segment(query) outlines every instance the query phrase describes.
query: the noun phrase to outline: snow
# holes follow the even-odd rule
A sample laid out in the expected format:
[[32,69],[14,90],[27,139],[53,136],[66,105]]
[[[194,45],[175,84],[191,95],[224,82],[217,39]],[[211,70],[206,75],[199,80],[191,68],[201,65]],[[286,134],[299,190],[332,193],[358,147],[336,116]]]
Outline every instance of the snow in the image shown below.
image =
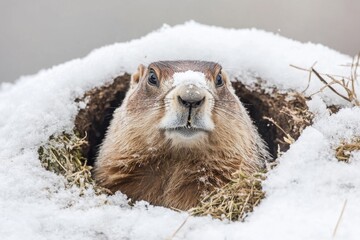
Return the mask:
[[[38,159],[37,149],[53,134],[73,129],[76,113],[84,104],[75,104],[74,99],[93,87],[102,85],[125,72],[133,72],[140,63],[147,64],[156,60],[203,60],[219,62],[230,75],[250,84],[254,83],[257,77],[264,79],[267,87],[275,86],[283,91],[293,89],[299,91],[306,89],[308,73],[289,67],[290,64],[309,69],[316,61],[315,68],[320,72],[347,76],[351,71],[342,65],[351,63],[351,58],[319,44],[302,43],[256,29],[227,29],[202,25],[194,22],[172,27],[166,26],[140,39],[125,43],[119,43],[97,49],[84,58],[73,60],[31,76],[22,77],[13,84],[7,83],[0,85],[0,239],[168,239],[186,219],[185,224],[172,239],[331,239],[345,201],[348,201],[334,239],[357,239],[360,234],[360,174],[360,152],[354,152],[349,163],[338,162],[334,155],[334,149],[343,140],[349,140],[360,135],[360,109],[349,105],[342,99],[327,90],[315,96],[308,104],[315,117],[313,125],[305,129],[301,136],[279,160],[279,165],[269,173],[264,185],[266,197],[245,222],[223,222],[206,217],[188,217],[188,213],[179,213],[166,208],[149,206],[146,202],[140,202],[134,207],[129,207],[125,196],[119,193],[113,196],[97,196],[90,189],[80,198],[78,188],[65,189],[65,179],[42,168]],[[310,83],[307,94],[315,93],[323,85],[314,78]],[[340,104],[344,106],[338,113],[330,115],[326,109],[328,104]]]
[[179,84],[190,85],[189,87],[192,88],[192,85],[194,85],[200,88],[207,88],[207,84],[206,82],[204,73],[189,70],[185,72],[175,72],[173,76],[173,86],[178,86]]

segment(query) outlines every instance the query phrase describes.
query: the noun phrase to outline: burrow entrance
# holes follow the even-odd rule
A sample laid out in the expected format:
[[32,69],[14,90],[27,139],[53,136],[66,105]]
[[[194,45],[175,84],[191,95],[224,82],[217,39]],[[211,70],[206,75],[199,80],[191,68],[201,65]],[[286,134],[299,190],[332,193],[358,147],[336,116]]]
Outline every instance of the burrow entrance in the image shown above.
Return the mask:
[[[129,87],[130,75],[126,74],[115,78],[111,84],[90,90],[81,99],[77,99],[78,102],[84,101],[86,104],[85,108],[81,109],[75,119],[75,128],[73,133],[64,133],[50,137],[49,141],[38,149],[39,158],[43,167],[58,174],[63,175],[67,180],[66,186],[71,187],[75,185],[79,186],[80,196],[85,189],[93,188],[96,194],[111,193],[110,191],[97,185],[92,177],[91,170],[99,148],[116,108],[120,106]],[[263,138],[266,142],[274,160],[278,157],[279,153],[286,151],[291,143],[298,138],[303,129],[310,124],[312,117],[308,110],[304,99],[301,94],[294,92],[280,93],[275,89],[265,91],[261,89],[261,80],[259,84],[250,88],[239,82],[234,82],[233,86],[237,95],[244,104]],[[248,176],[240,174],[235,176],[235,180],[212,192],[201,201],[197,207],[191,210],[191,215],[210,215],[215,218],[234,220],[243,220],[265,196],[261,184],[265,177],[264,172],[258,172]]]
[[[278,158],[279,153],[287,150],[292,139],[297,139],[304,128],[311,124],[311,115],[307,108],[304,97],[300,94],[294,92],[280,93],[274,88],[271,92],[262,90],[259,83],[250,89],[240,82],[234,82],[233,85],[237,95],[244,104],[258,129],[259,132],[269,147],[269,151],[274,159]],[[86,107],[80,110],[75,121],[75,129],[81,136],[86,138],[88,144],[82,148],[83,154],[87,159],[87,165],[93,165],[99,147],[104,137],[107,128],[111,120],[114,110],[121,105],[129,86],[130,80],[130,74],[125,74],[114,79],[113,83],[105,86],[88,91],[83,98],[78,100],[87,102]]]

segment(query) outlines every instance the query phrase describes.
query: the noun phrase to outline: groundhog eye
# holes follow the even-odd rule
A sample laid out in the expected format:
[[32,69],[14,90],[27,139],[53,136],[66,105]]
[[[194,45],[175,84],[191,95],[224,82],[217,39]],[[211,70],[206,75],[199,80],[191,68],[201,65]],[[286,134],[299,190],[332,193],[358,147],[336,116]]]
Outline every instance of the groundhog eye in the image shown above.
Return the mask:
[[150,69],[148,79],[148,83],[151,85],[158,86],[158,79],[154,70],[152,69]]
[[220,87],[224,85],[224,81],[222,77],[221,73],[219,73],[216,78],[215,83],[216,87]]

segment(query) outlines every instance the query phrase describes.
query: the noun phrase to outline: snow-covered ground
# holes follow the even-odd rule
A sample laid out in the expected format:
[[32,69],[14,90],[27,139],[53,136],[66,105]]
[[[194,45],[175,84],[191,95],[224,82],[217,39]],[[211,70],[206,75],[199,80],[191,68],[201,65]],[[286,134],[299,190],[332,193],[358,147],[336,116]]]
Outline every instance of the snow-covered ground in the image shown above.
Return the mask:
[[[306,88],[308,73],[289,67],[289,63],[309,69],[315,62],[317,71],[348,76],[350,72],[349,68],[340,65],[351,63],[352,58],[318,44],[302,43],[256,29],[226,29],[201,25],[193,22],[173,27],[166,26],[140,39],[125,43],[119,43],[94,50],[86,58],[73,60],[31,76],[23,77],[13,84],[1,84],[0,89],[0,239],[165,239],[171,237],[178,227],[187,219],[185,224],[172,239],[331,239],[345,201],[348,201],[334,239],[358,239],[360,235],[360,152],[353,152],[349,164],[338,162],[334,155],[334,149],[343,139],[348,140],[360,135],[360,109],[351,106],[329,91],[317,95],[307,104],[315,114],[315,121],[313,125],[305,129],[301,136],[279,160],[280,164],[268,174],[268,178],[264,183],[266,197],[245,222],[223,222],[206,217],[188,217],[188,213],[180,213],[160,207],[154,207],[142,202],[131,208],[127,205],[126,197],[119,193],[113,196],[97,196],[90,190],[80,198],[78,188],[64,189],[64,178],[42,168],[38,159],[37,149],[54,133],[72,130],[78,107],[73,100],[95,86],[99,86],[125,72],[133,72],[139,63],[146,64],[156,60],[192,59],[218,61],[232,75],[249,84],[255,81],[256,75],[266,80],[266,86],[275,86],[284,91],[291,89],[301,91]],[[340,104],[344,106],[337,114],[329,115],[325,104]],[[315,92],[324,85],[314,77],[306,94]]]

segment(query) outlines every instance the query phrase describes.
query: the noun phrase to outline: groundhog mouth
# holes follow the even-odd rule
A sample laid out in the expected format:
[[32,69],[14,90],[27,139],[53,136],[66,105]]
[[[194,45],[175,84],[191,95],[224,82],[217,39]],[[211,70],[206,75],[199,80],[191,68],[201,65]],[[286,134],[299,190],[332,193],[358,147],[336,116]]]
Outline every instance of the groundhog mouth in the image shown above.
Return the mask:
[[177,133],[185,137],[189,138],[195,136],[196,134],[203,133],[207,133],[208,131],[204,129],[200,128],[197,128],[189,126],[183,126],[185,127],[181,127],[169,128],[165,130],[172,133]]

